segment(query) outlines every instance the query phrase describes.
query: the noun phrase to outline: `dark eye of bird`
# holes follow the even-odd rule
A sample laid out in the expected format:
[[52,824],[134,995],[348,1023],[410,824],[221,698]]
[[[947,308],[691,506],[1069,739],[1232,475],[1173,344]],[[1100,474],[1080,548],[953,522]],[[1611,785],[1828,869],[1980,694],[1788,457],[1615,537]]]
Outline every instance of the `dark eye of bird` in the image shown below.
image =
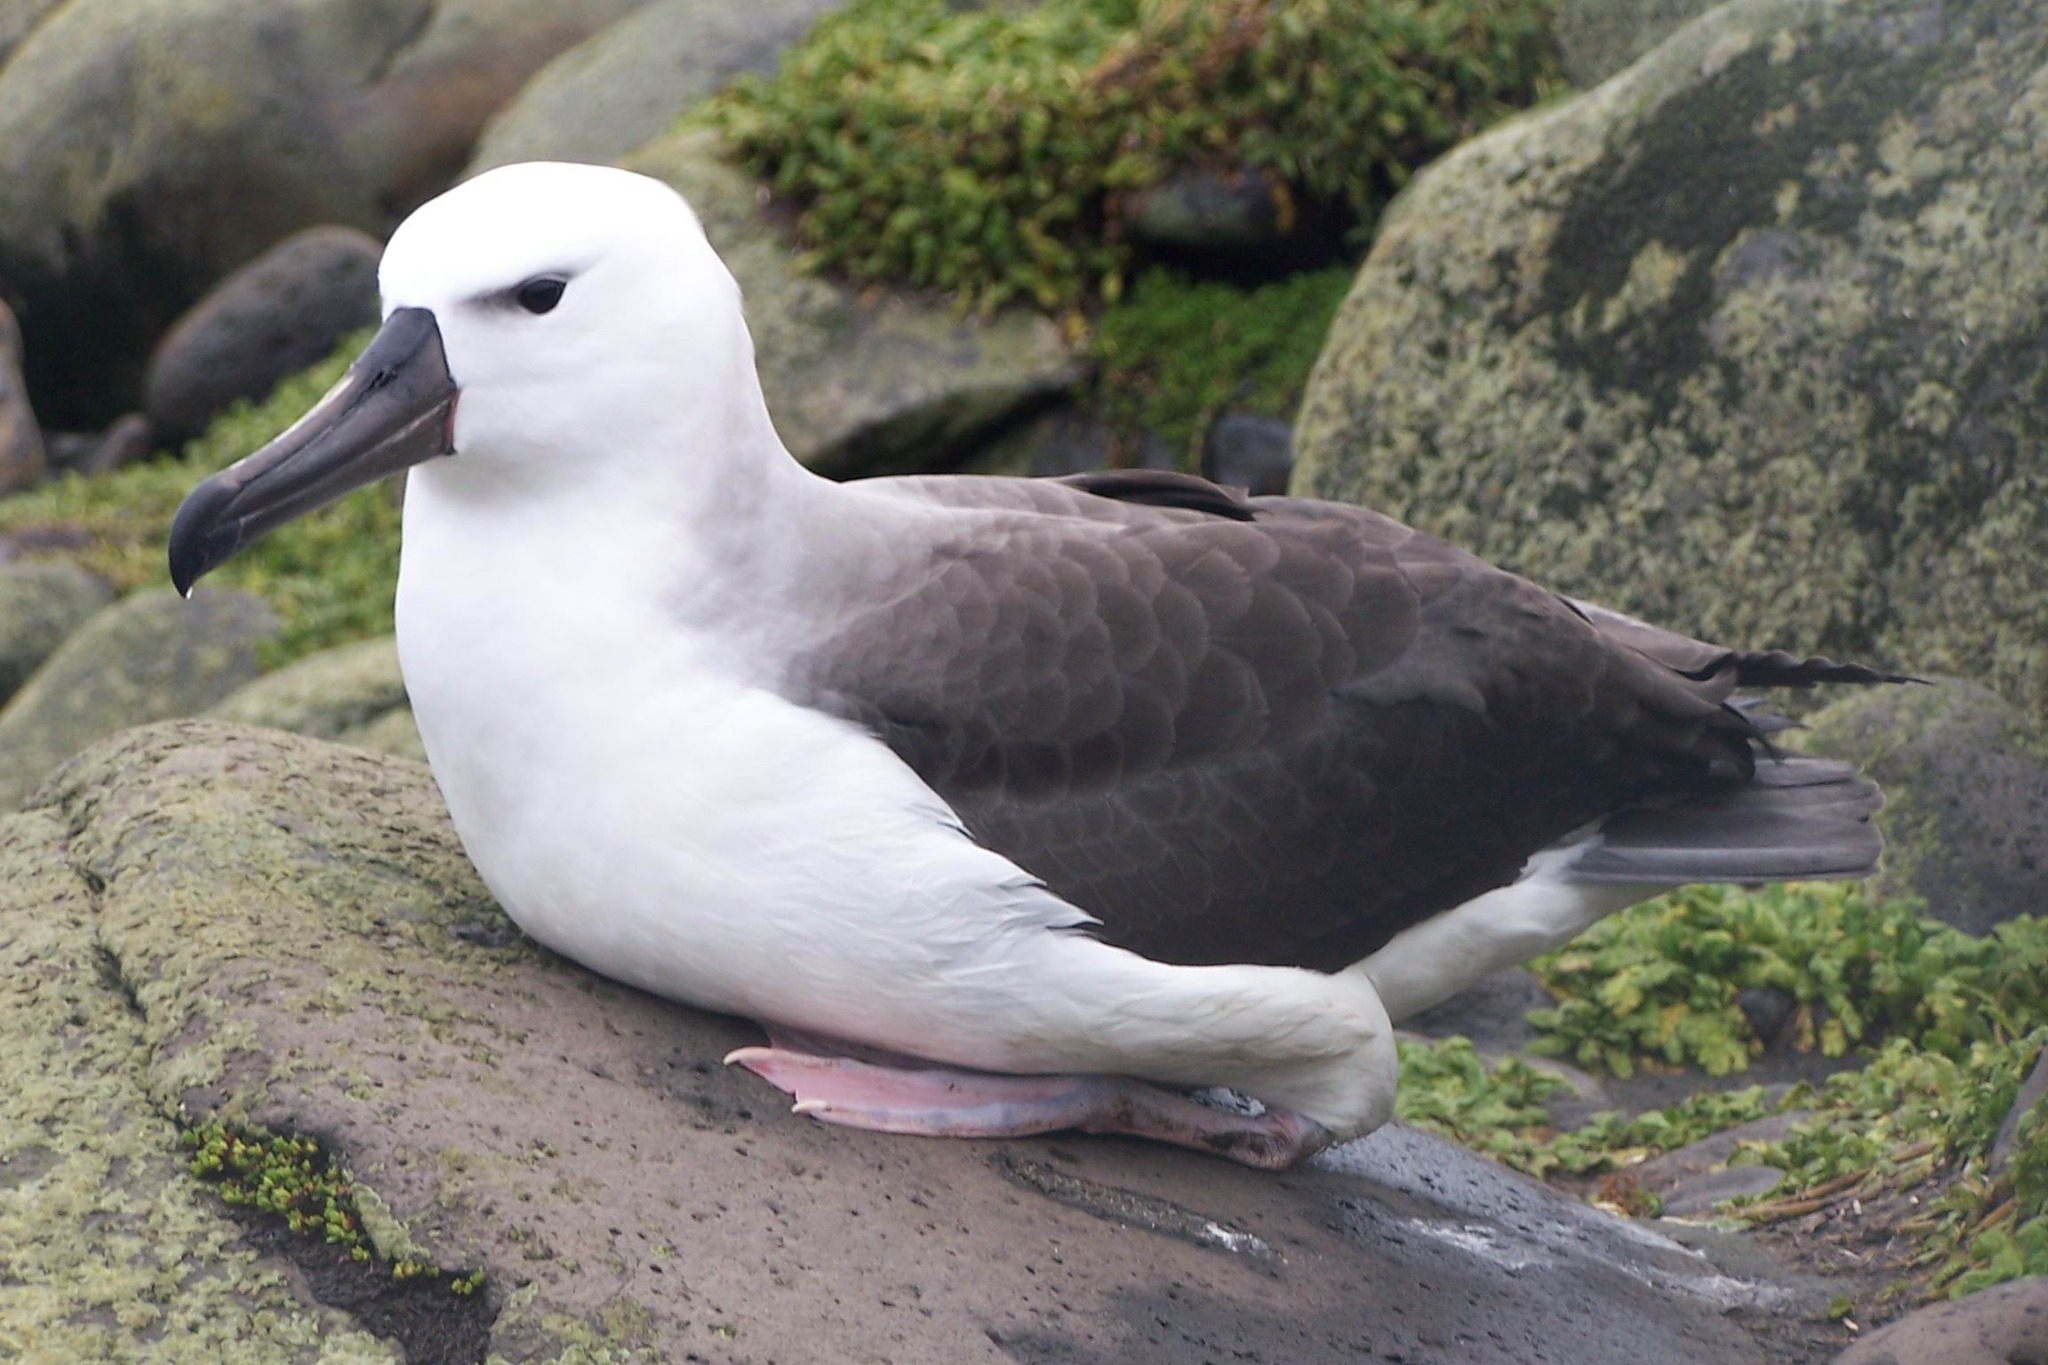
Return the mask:
[[566,280],[558,277],[542,276],[527,280],[516,288],[515,297],[521,307],[532,314],[544,314],[551,311],[559,302],[566,287]]

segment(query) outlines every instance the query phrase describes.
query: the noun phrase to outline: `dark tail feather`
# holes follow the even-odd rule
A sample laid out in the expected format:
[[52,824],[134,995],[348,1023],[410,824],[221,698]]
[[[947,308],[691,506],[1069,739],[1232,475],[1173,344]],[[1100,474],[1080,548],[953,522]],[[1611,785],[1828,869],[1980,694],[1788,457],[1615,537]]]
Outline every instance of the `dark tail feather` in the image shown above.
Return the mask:
[[1599,840],[1573,864],[1568,876],[1574,882],[1673,886],[1699,882],[1757,883],[1784,880],[1858,878],[1876,871],[1883,841],[1871,819],[1883,802],[1878,787],[1846,764],[1801,756],[1760,760],[1753,778],[1669,807],[1623,811],[1605,822]]

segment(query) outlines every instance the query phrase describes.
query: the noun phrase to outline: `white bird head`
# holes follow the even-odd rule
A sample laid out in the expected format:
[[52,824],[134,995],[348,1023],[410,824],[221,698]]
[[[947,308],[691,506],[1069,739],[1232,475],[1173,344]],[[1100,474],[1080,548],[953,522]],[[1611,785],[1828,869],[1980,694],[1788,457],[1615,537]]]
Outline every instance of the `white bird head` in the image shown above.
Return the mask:
[[686,438],[692,427],[753,420],[760,398],[737,288],[683,198],[658,181],[611,167],[526,162],[489,171],[425,204],[399,226],[381,261],[384,325],[341,382],[285,434],[195,488],[178,513],[169,547],[173,580],[181,591],[267,529],[396,470],[450,456],[465,478],[528,485],[647,475],[644,464],[704,444]]

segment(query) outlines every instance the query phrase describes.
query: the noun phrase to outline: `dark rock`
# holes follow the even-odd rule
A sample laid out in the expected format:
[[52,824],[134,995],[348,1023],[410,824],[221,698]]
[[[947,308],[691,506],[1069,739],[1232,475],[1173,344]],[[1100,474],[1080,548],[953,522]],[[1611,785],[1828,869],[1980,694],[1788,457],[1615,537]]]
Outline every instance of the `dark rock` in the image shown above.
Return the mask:
[[111,591],[101,579],[74,564],[59,562],[0,562],[0,703],[7,701],[63,642],[111,599]]
[[1987,688],[1941,678],[1931,686],[1881,689],[1848,695],[1808,718],[1808,730],[1791,738],[1801,749],[1854,761],[1884,787],[1887,807],[1877,816],[1887,844],[1879,888],[1883,894],[1919,896],[1932,916],[1977,935],[2016,915],[2039,914],[2048,906],[2048,734]]
[[168,588],[137,593],[95,614],[64,641],[0,710],[0,812],[12,810],[55,766],[92,742],[125,727],[205,710],[257,675],[256,647],[277,632],[276,616],[261,598],[237,590],[201,588],[187,602]]
[[1798,1010],[1799,1001],[1791,992],[1779,987],[1748,987],[1737,991],[1736,1004],[1741,1011],[1752,1035],[1768,1049],[1779,1045],[1783,1031]]
[[1685,24],[1716,6],[1723,0],[1564,0],[1557,11],[1556,26],[1558,44],[1566,74],[1579,87],[1593,87],[1631,64]]
[[1077,364],[1052,321],[1026,310],[1010,309],[985,319],[962,316],[942,303],[881,291],[860,291],[803,272],[799,251],[767,214],[756,182],[723,160],[713,131],[686,125],[633,152],[619,164],[668,183],[685,195],[743,291],[766,403],[789,450],[808,466],[837,476],[943,469],[959,465],[1007,427],[1058,402],[1078,376]]
[[2048,363],[2039,325],[2048,288],[2048,183],[2031,139],[2012,130],[2048,76],[2048,0],[1734,0],[1699,18],[1598,89],[1507,122],[1424,169],[1393,204],[1309,382],[1296,430],[1299,492],[1366,503],[1560,589],[1716,641],[1856,658],[1987,680],[2036,720],[2048,722]]
[[145,373],[144,402],[148,416],[168,442],[181,442],[203,433],[214,418],[236,399],[259,400],[279,381],[329,356],[349,333],[377,324],[380,314],[377,273],[383,247],[374,237],[352,228],[322,225],[296,233],[227,277],[181,318],[156,346]]
[[1396,1021],[1405,1029],[1433,1038],[1467,1037],[1479,1048],[1511,1051],[1526,1046],[1537,1035],[1524,1018],[1529,1010],[1554,1007],[1556,1002],[1534,974],[1523,968],[1513,968],[1490,974],[1459,993],[1415,1015]]
[[2035,1276],[1997,1285],[1965,1298],[1924,1307],[1864,1337],[1838,1357],[1835,1365],[2048,1365],[2048,1277]]
[[31,405],[22,369],[24,356],[21,332],[12,312],[0,301],[0,495],[25,488],[41,480],[46,470],[45,452],[40,430]]
[[[1626,1168],[1626,1175],[1643,1191],[1664,1196],[1666,1213],[1696,1211],[1737,1193],[1762,1191],[1737,1189],[1746,1181],[1762,1187],[1765,1176],[1731,1177],[1726,1183],[1707,1178],[1729,1169],[1729,1162],[1745,1144],[1767,1144],[1784,1140],[1798,1123],[1811,1117],[1798,1112],[1777,1113],[1732,1127]],[[1685,1199],[1685,1208],[1673,1208],[1672,1200],[1688,1189],[1705,1204]],[[1720,1183],[1728,1184],[1728,1193],[1715,1193]],[[1738,1166],[1731,1169],[1752,1170],[1757,1168]]]
[[334,222],[379,234],[456,177],[486,119],[548,60],[639,5],[638,0],[248,0],[70,0],[44,16],[0,69],[0,270],[26,308],[29,384],[45,421],[64,429],[93,429],[138,403],[142,366],[152,344],[212,284],[296,230]]
[[844,0],[753,0],[741,6],[726,0],[655,0],[551,61],[488,124],[467,174],[518,161],[549,159],[607,164],[665,133],[686,111],[741,73],[772,72],[781,49],[802,36],[818,16],[838,7]]
[[1280,420],[1243,413],[1224,413],[1212,424],[1204,442],[1203,467],[1206,476],[1217,483],[1242,488],[1255,496],[1285,494],[1291,478],[1293,466],[1291,425]]
[[10,1081],[0,1128],[9,1263],[37,1267],[40,1292],[0,1303],[0,1332],[64,1360],[376,1358],[388,1349],[319,1277],[283,1274],[275,1243],[253,1242],[185,1168],[168,1110],[317,1134],[352,1172],[371,1242],[383,1252],[484,1273],[485,1323],[459,1339],[467,1359],[554,1360],[601,1341],[612,1359],[951,1362],[1001,1359],[1147,1365],[1214,1359],[1497,1365],[1568,1359],[1576,1365],[1760,1365],[1783,1357],[1751,1334],[1757,1322],[1796,1329],[1772,1280],[1739,1278],[1680,1246],[1427,1136],[1393,1127],[1280,1178],[1158,1146],[1068,1136],[990,1143],[914,1139],[821,1126],[720,1057],[754,1030],[601,981],[514,934],[467,863],[425,768],[277,732],[184,721],[129,732],[82,756],[42,789],[37,810],[0,821],[0,946],[30,974],[0,998],[0,1056]]
[[1317,201],[1304,202],[1262,168],[1223,172],[1208,167],[1182,169],[1158,184],[1131,193],[1122,204],[1122,228],[1145,256],[1185,267],[1200,275],[1221,277],[1248,284],[1268,281],[1328,263],[1342,253],[1345,216],[1333,206]]

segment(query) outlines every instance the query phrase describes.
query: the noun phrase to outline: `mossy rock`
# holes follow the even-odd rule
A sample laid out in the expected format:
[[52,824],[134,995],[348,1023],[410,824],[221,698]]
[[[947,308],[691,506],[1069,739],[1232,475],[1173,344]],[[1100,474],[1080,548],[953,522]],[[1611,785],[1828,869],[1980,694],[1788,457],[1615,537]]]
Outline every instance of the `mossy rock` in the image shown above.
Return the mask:
[[30,562],[0,563],[0,704],[12,696],[32,674],[83,623],[107,604],[113,594],[104,580],[69,562]]
[[2048,133],[2048,0],[1983,0],[1933,8],[1914,0],[1738,0],[1693,23],[1599,89],[1481,136],[1421,175],[1391,210],[1311,378],[1297,432],[1298,491],[1368,503],[1573,593],[1726,643],[1785,647],[1988,680],[2038,720],[2048,716],[2048,356],[2040,326],[2048,307],[2048,187],[2038,151]]
[[1925,901],[1929,915],[1977,935],[2014,916],[2048,914],[2048,739],[2002,699],[1982,686],[1942,679],[1932,686],[1878,689],[1844,697],[1810,717],[1796,740],[1802,750],[1853,760],[1884,787],[1887,805],[1878,818],[1887,838],[1881,885],[1887,895],[1913,895]]
[[668,183],[686,197],[741,288],[767,402],[779,433],[794,455],[815,469],[838,476],[942,469],[958,463],[985,437],[1069,389],[1079,369],[1053,323],[1034,313],[1012,309],[981,320],[934,301],[879,290],[862,291],[805,273],[799,250],[763,211],[756,182],[724,161],[717,133],[687,125],[636,150],[619,164]]
[[334,739],[407,703],[395,639],[385,635],[313,654],[243,686],[208,711],[213,718],[239,724],[274,728],[324,739]]
[[[952,1143],[828,1128],[720,1057],[757,1031],[607,983],[522,939],[467,864],[425,767],[278,732],[186,720],[129,731],[82,755],[42,789],[35,810],[0,821],[0,954],[13,966],[0,989],[0,1058],[11,1089],[0,1114],[0,1355],[42,1349],[50,1359],[207,1361],[418,1360],[781,1360],[884,1359],[915,1365],[1010,1358],[1096,1360],[1107,1341],[1132,1365],[1185,1360],[1185,1346],[1320,1365],[1394,1353],[1420,1365],[1522,1360],[1568,1334],[1581,1365],[1684,1359],[1759,1365],[1772,1355],[1718,1306],[1728,1281],[1704,1261],[1437,1139],[1394,1129],[1346,1149],[1340,1165],[1275,1178],[1191,1153],[1077,1137]],[[243,1235],[181,1159],[180,1126],[312,1135],[345,1167],[376,1245],[482,1272],[483,1314],[435,1346],[373,1340],[252,1231]]]
[[59,763],[98,739],[130,726],[203,711],[258,675],[257,648],[277,633],[277,617],[261,598],[233,589],[201,588],[188,602],[169,589],[140,592],[99,612],[68,638],[0,711],[0,811],[12,810]]

